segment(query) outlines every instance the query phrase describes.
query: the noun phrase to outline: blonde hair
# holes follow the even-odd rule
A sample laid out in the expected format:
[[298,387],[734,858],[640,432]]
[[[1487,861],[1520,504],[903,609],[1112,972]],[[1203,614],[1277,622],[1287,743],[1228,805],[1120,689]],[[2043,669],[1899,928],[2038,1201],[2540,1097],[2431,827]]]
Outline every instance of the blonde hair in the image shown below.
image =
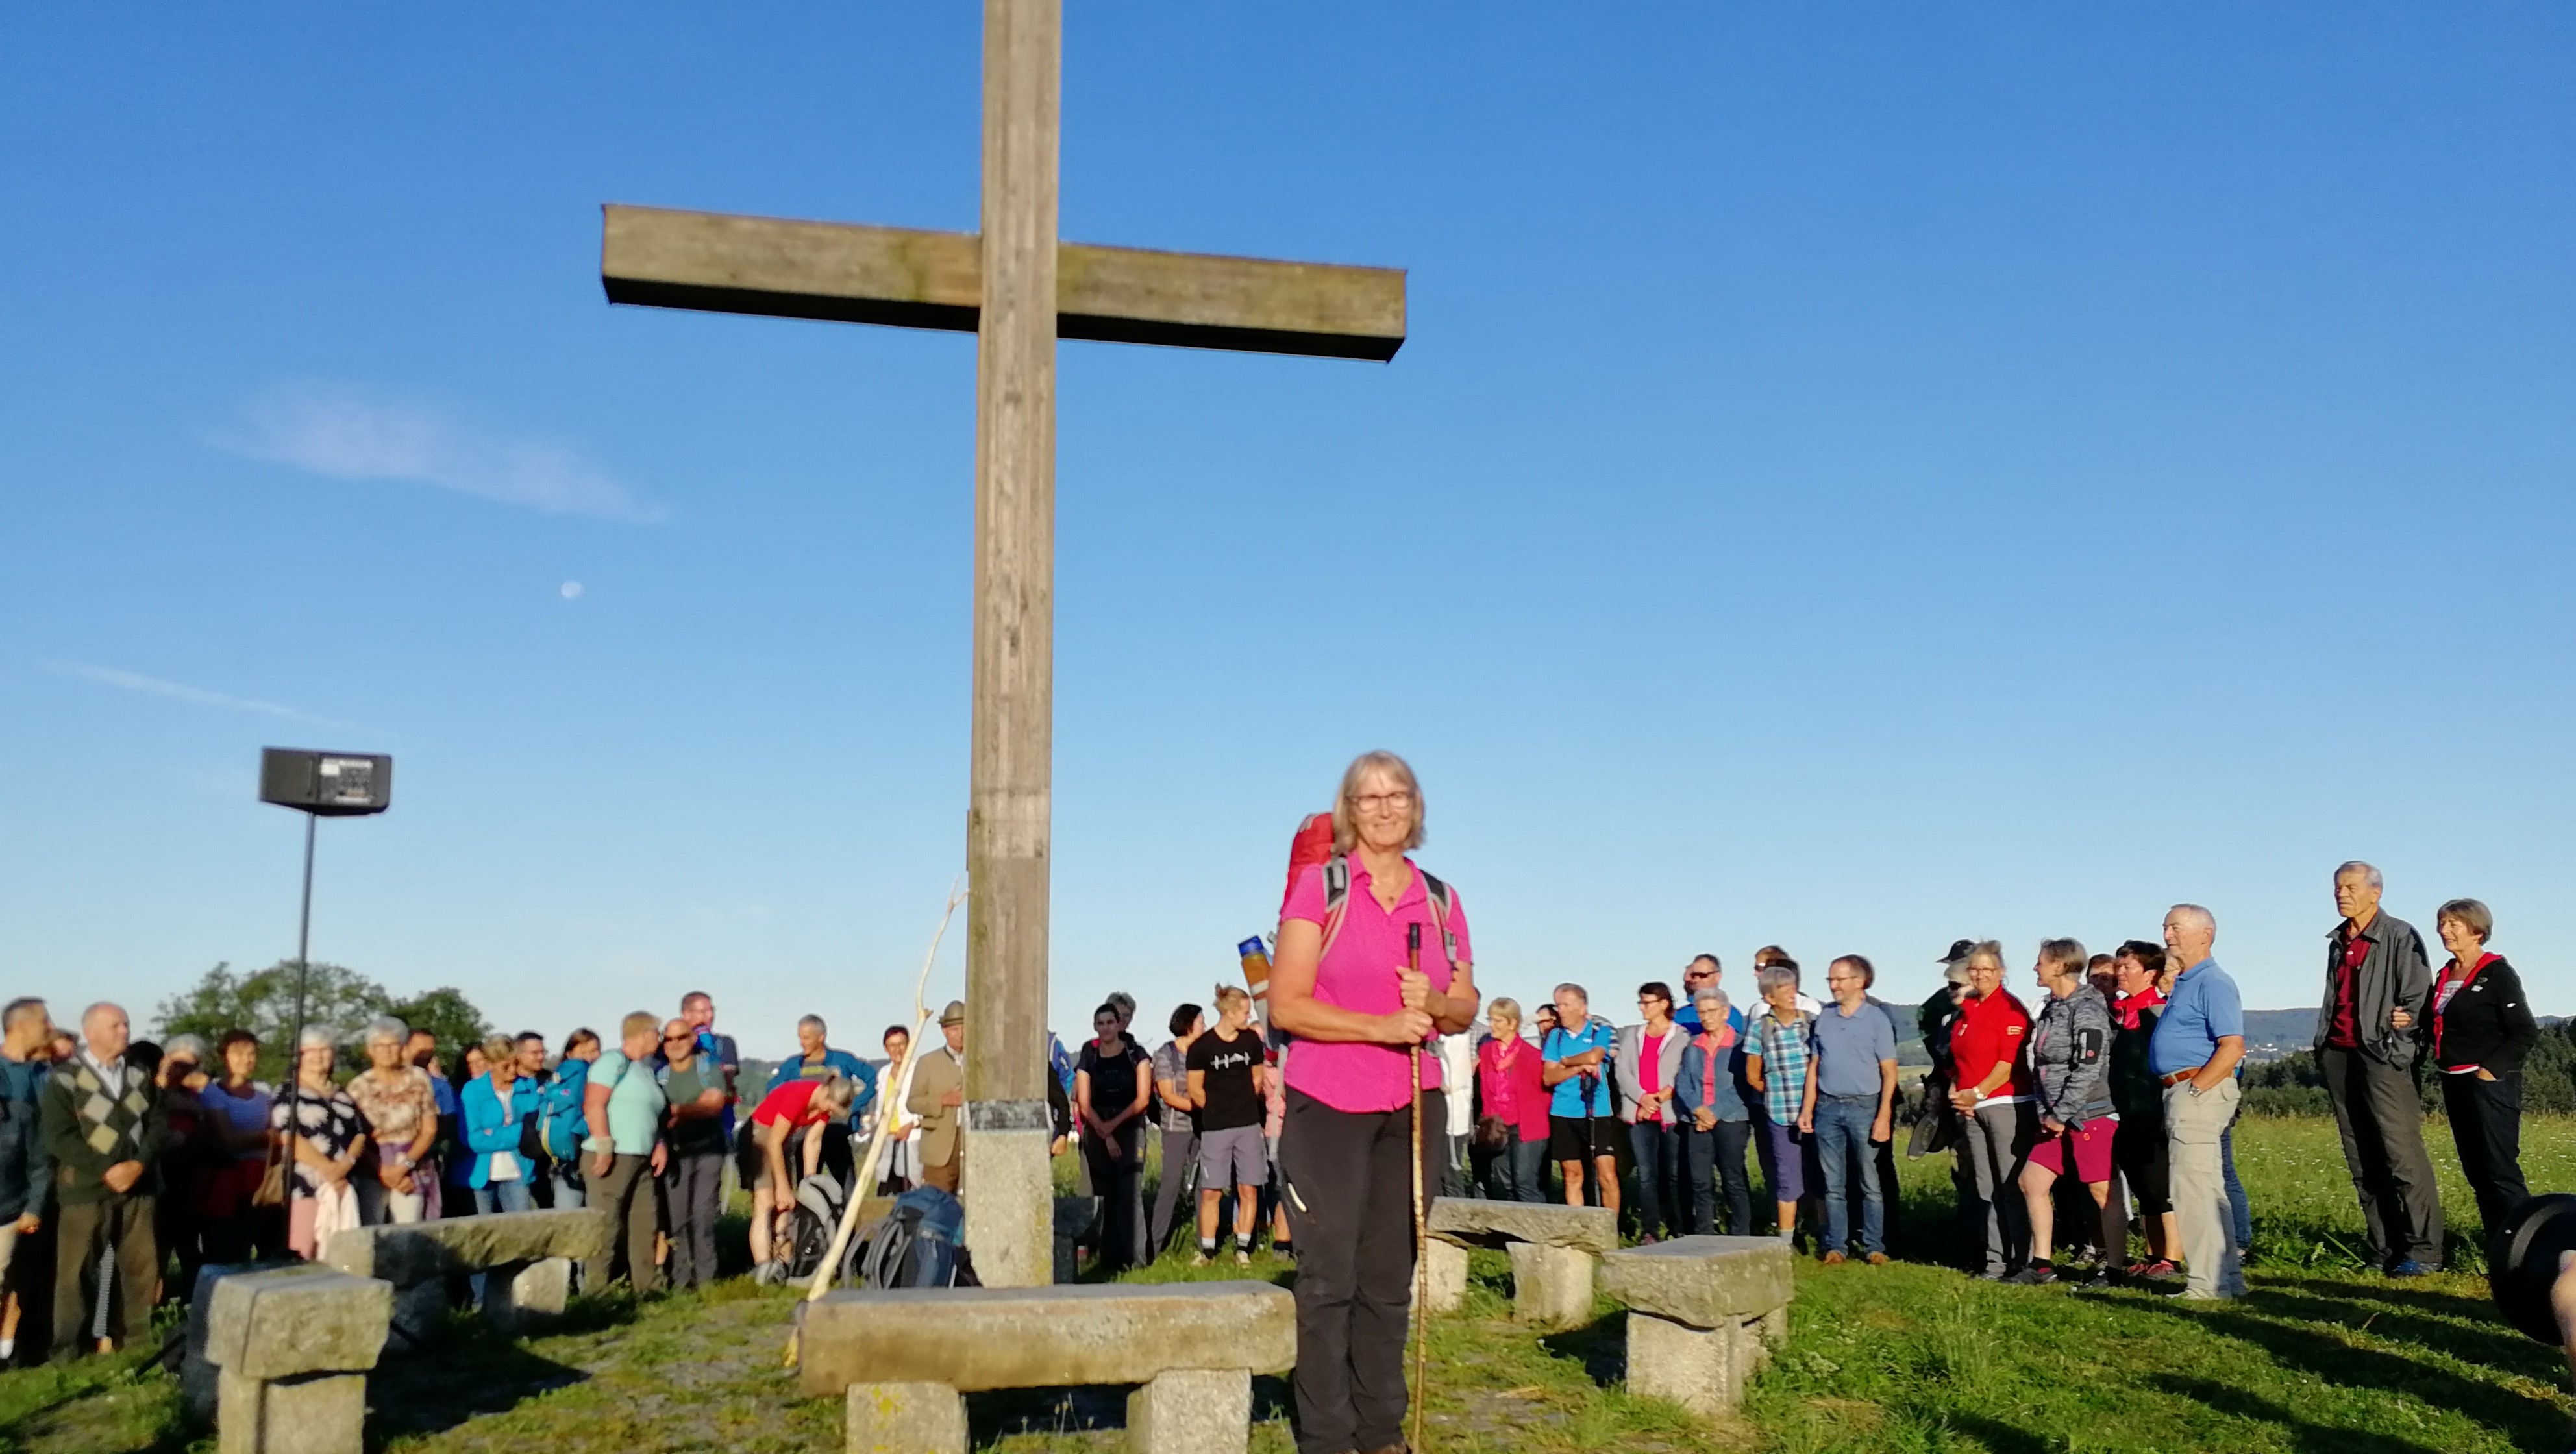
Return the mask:
[[480,1047],[490,1065],[498,1065],[507,1062],[516,1070],[516,1045],[508,1036],[496,1033],[486,1038]]
[[1221,1009],[1235,1003],[1249,1004],[1251,998],[1248,991],[1241,986],[1220,984],[1215,987],[1213,993],[1214,1003]]
[[1505,996],[1496,996],[1488,1002],[1486,1011],[1489,1028],[1498,1019],[1510,1021],[1516,1029],[1526,1022],[1520,1005],[1515,999]]
[[627,1038],[649,1031],[659,1037],[663,1021],[651,1012],[638,1010],[625,1015],[621,1022],[621,1038]]
[[1412,821],[1403,846],[1407,851],[1420,847],[1425,840],[1426,802],[1414,772],[1402,758],[1385,750],[1373,750],[1356,757],[1346,770],[1335,800],[1332,815],[1335,852],[1349,854],[1357,845],[1356,799],[1365,778],[1373,773],[1384,773],[1412,798]]

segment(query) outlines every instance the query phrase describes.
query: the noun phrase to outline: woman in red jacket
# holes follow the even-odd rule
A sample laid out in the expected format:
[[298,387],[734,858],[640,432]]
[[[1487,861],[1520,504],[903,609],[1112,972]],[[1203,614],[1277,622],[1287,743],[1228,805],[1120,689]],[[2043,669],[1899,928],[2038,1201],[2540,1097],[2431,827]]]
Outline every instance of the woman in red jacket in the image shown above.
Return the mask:
[[[1541,1178],[1549,1132],[1548,1092],[1541,1079],[1541,1060],[1538,1047],[1520,1038],[1521,1012],[1516,1000],[1497,996],[1486,1009],[1491,1036],[1478,1046],[1476,1087],[1478,1116],[1474,1155],[1477,1160],[1477,1180],[1491,1200],[1545,1201]],[[1492,1128],[1509,1138],[1499,1150],[1490,1145]]]

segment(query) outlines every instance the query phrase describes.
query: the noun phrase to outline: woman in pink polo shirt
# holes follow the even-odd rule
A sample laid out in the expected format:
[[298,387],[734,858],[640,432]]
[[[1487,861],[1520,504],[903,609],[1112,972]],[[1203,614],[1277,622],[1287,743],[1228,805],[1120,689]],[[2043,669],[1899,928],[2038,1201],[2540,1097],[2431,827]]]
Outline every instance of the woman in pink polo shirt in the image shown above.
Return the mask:
[[[1287,1106],[1280,1153],[1284,1197],[1300,1256],[1296,1284],[1300,1352],[1294,1376],[1300,1454],[1346,1454],[1402,1448],[1406,1401],[1403,1361],[1414,1264],[1411,1207],[1412,1086],[1407,1051],[1438,1033],[1464,1034],[1478,1009],[1466,919],[1453,893],[1404,856],[1424,840],[1424,801],[1412,769],[1392,753],[1370,752],[1350,764],[1334,805],[1335,862],[1304,870],[1289,894],[1268,991],[1273,1024],[1294,1039],[1284,1078]],[[1437,1055],[1422,1056],[1424,1127],[1447,1126]],[[1439,1134],[1424,1135],[1424,1186],[1437,1186]],[[1420,973],[1408,971],[1408,928],[1421,931]],[[1332,887],[1346,868],[1347,892]]]

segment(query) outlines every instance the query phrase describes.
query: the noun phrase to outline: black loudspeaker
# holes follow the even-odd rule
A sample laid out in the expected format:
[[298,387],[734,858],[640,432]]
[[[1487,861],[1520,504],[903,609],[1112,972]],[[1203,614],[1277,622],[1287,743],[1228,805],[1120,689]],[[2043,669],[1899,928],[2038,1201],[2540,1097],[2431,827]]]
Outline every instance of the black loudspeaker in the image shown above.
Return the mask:
[[382,813],[389,807],[393,763],[389,755],[264,748],[261,767],[260,801],[321,816],[350,816]]
[[2562,1341],[2551,1298],[2563,1253],[2576,1250],[2576,1195],[2552,1194],[2532,1197],[2514,1209],[2490,1245],[2490,1287],[2494,1301],[2509,1323],[2536,1340],[2557,1347]]

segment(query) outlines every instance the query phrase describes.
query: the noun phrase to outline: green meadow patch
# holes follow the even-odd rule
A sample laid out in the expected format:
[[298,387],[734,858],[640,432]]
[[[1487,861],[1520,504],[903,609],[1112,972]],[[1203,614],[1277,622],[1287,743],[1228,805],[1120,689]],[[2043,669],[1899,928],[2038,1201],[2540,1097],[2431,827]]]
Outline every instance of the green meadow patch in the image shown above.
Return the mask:
[[[1620,1389],[1625,1312],[1605,1298],[1591,1327],[1542,1337],[1510,1324],[1506,1259],[1477,1254],[1465,1307],[1433,1325],[1429,1441],[1436,1454],[1539,1451],[1543,1454],[2039,1454],[2057,1451],[2151,1454],[2487,1454],[2567,1448],[2571,1407],[2558,1354],[2506,1330],[2491,1313],[2482,1277],[2459,1271],[2399,1284],[2357,1267],[2358,1215],[2329,1120],[2250,1118],[2238,1128],[2238,1156],[2258,1220],[2251,1297],[2232,1305],[2189,1304],[2142,1289],[2100,1293],[1981,1284],[1926,1262],[1824,1268],[1802,1261],[1788,1344],[1756,1384],[1741,1418],[1713,1427]],[[370,1441],[381,1454],[650,1454],[654,1451],[813,1451],[838,1447],[838,1405],[801,1398],[781,1359],[791,1293],[737,1283],[639,1304],[622,1297],[581,1300],[571,1324],[544,1337],[511,1342],[460,1316],[435,1354],[390,1362],[374,1381]],[[195,1454],[213,1442],[179,1427],[174,1381],[133,1357],[0,1375],[0,1454]],[[1106,1454],[1123,1447],[1124,1389],[1072,1389],[978,1396],[969,1403],[976,1445],[1005,1454]],[[1947,1159],[1906,1163],[1896,1246],[1903,1257],[1934,1257],[1953,1243]],[[2535,1188],[2576,1188],[2576,1120],[2550,1118],[2527,1126],[2526,1167]],[[2460,1261],[2474,1266],[2473,1213],[2439,1121],[2429,1126]],[[1256,1379],[1254,1454],[1291,1454],[1286,1379]],[[1244,1277],[1230,1262],[1193,1270],[1178,1253],[1127,1277],[1159,1280]],[[1288,1283],[1294,1268],[1263,1254],[1248,1275]]]

